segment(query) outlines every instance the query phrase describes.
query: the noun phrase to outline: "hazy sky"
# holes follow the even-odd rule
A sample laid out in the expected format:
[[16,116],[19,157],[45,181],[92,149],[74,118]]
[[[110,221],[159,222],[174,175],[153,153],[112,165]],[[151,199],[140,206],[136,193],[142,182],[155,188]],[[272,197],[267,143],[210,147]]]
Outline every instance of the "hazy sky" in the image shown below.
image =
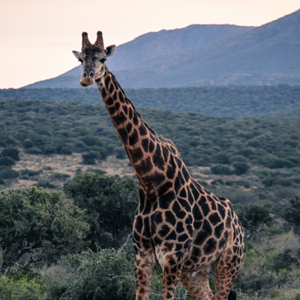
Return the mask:
[[0,0],[0,36],[1,40],[0,57],[0,88],[17,88],[38,81],[59,75],[78,65],[70,50],[81,50],[81,31],[88,31],[91,42],[95,41],[97,30],[103,31],[105,45],[125,43],[146,32],[180,28],[193,24],[223,24],[252,25],[259,26],[293,12],[300,8],[300,0],[180,0],[61,0]]

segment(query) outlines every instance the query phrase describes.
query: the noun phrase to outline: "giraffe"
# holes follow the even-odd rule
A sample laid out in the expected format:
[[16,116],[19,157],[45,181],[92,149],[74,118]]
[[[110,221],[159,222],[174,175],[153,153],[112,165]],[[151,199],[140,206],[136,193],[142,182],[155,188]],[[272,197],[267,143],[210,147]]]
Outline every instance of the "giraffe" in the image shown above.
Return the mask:
[[[235,292],[231,289],[240,267],[243,254],[243,229],[228,199],[218,197],[203,187],[191,176],[174,144],[169,140],[157,135],[143,120],[113,75],[107,68],[105,63],[106,59],[114,54],[116,45],[104,47],[102,32],[98,31],[96,43],[91,44],[85,31],[82,35],[82,52],[72,51],[76,58],[81,62],[83,69],[80,84],[85,87],[96,82],[108,112],[139,180],[139,203],[133,226],[133,244],[135,255],[136,300],[148,300],[149,296],[153,272],[157,262],[161,265],[163,272],[163,300],[173,300],[176,286],[179,279],[195,300],[215,300],[236,299]],[[208,281],[208,274],[213,269],[215,280],[215,295],[211,291]]]

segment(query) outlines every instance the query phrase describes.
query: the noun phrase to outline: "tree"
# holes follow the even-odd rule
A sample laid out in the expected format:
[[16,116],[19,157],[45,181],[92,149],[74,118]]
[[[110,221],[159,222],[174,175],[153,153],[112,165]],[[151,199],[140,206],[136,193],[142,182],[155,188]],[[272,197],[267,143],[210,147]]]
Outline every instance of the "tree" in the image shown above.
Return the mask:
[[4,148],[1,153],[1,156],[4,157],[10,157],[16,161],[19,161],[20,160],[19,155],[19,150],[16,148]]
[[76,300],[85,299],[106,300],[110,299],[119,300],[133,300],[135,297],[135,289],[134,266],[132,252],[122,250],[117,252],[113,249],[103,249],[95,253],[90,250],[78,254],[65,256],[61,262],[66,269],[71,271],[67,274],[62,274],[62,276],[56,276],[56,280],[50,284],[43,299],[49,300],[56,299],[68,299]]
[[234,169],[235,167],[234,173],[237,175],[241,175],[246,174],[249,168],[249,167],[246,163],[242,162],[234,162],[233,165]]
[[300,234],[300,209],[299,211],[300,203],[300,198],[299,196],[295,196],[295,197],[289,200],[289,204],[285,207],[283,215],[283,218],[288,222],[294,225],[295,225],[294,232],[298,234]]
[[268,224],[272,221],[272,218],[268,209],[262,206],[254,204],[250,204],[249,206],[245,206],[235,205],[234,209],[240,220],[245,231],[245,237],[249,239],[254,239],[255,235],[263,231],[264,230],[264,226]]
[[26,268],[31,263],[41,260],[43,251],[50,249],[54,249],[59,250],[62,254],[71,253],[81,248],[85,236],[89,229],[88,225],[84,220],[84,212],[74,205],[73,201],[67,198],[59,192],[50,193],[42,189],[32,188],[11,191],[0,194],[0,246],[2,250],[2,265],[0,271],[8,277],[12,266],[16,265],[22,268]]
[[92,250],[97,251],[97,245],[105,248],[110,247],[119,247],[123,242],[128,233],[132,231],[132,227],[134,216],[138,203],[138,189],[137,182],[128,177],[119,178],[111,176],[103,176],[96,174],[87,173],[75,176],[72,180],[64,185],[64,191],[67,197],[73,198],[76,205],[82,209],[86,209],[88,216],[88,221],[90,225],[91,231],[86,240],[91,240],[90,246]]

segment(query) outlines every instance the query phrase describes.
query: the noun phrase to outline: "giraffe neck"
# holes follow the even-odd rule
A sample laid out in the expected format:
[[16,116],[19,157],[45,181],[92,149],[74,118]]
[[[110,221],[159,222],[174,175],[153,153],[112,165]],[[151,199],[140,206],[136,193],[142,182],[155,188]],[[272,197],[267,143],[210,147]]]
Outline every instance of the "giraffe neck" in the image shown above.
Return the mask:
[[130,161],[141,183],[149,195],[155,194],[159,193],[159,189],[166,183],[170,168],[175,169],[175,164],[171,154],[177,152],[175,146],[169,141],[157,136],[155,132],[143,121],[130,100],[126,97],[125,93],[111,72],[106,68],[105,74],[101,79],[96,81],[98,87],[108,112],[117,131]]

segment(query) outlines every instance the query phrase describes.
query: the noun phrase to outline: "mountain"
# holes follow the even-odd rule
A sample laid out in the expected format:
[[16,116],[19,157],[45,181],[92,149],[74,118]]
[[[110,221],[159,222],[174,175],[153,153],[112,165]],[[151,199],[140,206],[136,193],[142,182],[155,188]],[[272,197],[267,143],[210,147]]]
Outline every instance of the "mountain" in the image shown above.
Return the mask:
[[[117,47],[115,55],[107,61],[107,66],[112,72],[116,72],[124,70],[130,70],[138,67],[144,63],[153,61],[158,57],[175,53],[182,51],[189,51],[195,48],[199,49],[210,45],[216,42],[229,37],[244,33],[253,27],[230,25],[191,25],[185,28],[170,30],[162,30],[158,32],[150,32],[140,36],[131,41]],[[26,88],[77,88],[81,87],[78,83],[82,70],[80,65],[63,74],[54,78],[37,82],[26,86]]]
[[[152,87],[150,88],[220,85],[253,85],[300,84],[300,10],[259,27],[246,28],[242,27],[238,29],[229,25],[199,25],[198,35],[191,33],[196,30],[197,25],[178,30],[146,34],[122,46],[126,46],[125,50],[120,47],[120,53],[115,62],[111,60],[110,70],[116,75],[117,79],[124,88],[137,88]],[[74,76],[76,72],[76,87],[81,71],[75,69],[51,80],[37,83],[27,87],[71,87],[71,83],[75,82]]]

